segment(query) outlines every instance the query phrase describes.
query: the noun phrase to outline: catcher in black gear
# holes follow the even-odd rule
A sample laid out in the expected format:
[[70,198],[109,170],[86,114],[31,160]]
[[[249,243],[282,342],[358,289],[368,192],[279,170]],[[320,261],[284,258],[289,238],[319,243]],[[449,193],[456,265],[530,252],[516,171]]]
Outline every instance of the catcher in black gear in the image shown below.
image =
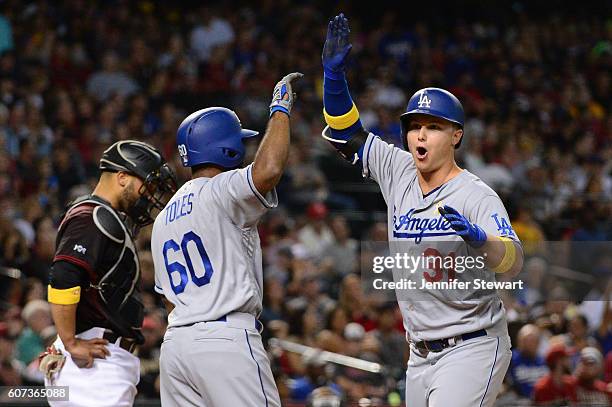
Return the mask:
[[126,140],[115,143],[103,153],[99,167],[102,172],[98,183],[92,194],[78,199],[70,204],[59,227],[55,255],[50,273],[48,296],[58,336],[53,348],[42,358],[52,358],[54,363],[42,363],[46,368],[46,385],[70,386],[70,405],[132,406],[139,377],[139,359],[132,354],[137,344],[144,340],[140,331],[143,319],[143,307],[140,301],[137,285],[140,275],[139,263],[133,239],[140,227],[150,224],[176,190],[176,179],[159,151],[147,143]]

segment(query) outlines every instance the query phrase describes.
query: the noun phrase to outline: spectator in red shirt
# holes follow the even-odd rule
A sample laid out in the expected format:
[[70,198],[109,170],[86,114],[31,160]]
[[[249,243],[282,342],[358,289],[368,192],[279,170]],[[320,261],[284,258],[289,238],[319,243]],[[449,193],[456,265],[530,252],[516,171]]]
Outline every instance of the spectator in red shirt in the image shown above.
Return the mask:
[[537,406],[549,406],[566,405],[577,401],[575,379],[570,375],[569,360],[569,354],[564,344],[554,344],[549,350],[546,356],[546,362],[550,369],[550,373],[538,380],[534,387],[534,400]]
[[603,357],[601,353],[597,348],[591,347],[586,347],[580,353],[580,358],[577,366],[574,372],[574,376],[576,381],[576,395],[580,406],[605,406],[612,404],[612,392],[608,391],[606,383],[598,378],[602,375],[603,365]]
[[605,381],[608,383],[612,382],[612,351],[607,353],[605,360]]

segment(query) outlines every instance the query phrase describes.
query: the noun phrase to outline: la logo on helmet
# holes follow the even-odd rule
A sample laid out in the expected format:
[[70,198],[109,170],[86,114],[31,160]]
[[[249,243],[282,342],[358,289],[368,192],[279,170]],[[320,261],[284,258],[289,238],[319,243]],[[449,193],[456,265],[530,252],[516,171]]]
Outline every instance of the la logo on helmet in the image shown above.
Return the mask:
[[428,98],[426,93],[424,92],[422,92],[419,98],[418,105],[419,108],[426,107],[426,108],[430,108],[430,106],[431,100]]

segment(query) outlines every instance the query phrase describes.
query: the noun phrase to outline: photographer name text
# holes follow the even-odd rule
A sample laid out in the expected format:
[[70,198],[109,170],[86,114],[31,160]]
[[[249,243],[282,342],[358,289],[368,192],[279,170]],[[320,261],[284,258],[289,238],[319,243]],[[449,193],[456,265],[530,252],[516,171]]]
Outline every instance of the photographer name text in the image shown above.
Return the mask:
[[476,279],[472,281],[464,281],[456,280],[433,282],[428,281],[424,279],[418,285],[417,281],[406,279],[401,279],[397,281],[386,281],[383,279],[373,279],[373,285],[374,289],[379,290],[458,290],[481,289],[489,289],[510,290],[523,289],[523,281],[490,281],[482,279]]

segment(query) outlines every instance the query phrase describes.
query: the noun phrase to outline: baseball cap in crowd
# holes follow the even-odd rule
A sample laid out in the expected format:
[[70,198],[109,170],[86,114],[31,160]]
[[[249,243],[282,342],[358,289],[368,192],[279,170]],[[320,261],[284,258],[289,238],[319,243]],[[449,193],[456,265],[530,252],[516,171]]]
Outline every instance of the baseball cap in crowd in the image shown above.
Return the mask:
[[22,311],[22,316],[23,320],[27,322],[35,313],[39,311],[43,311],[50,312],[49,303],[43,300],[30,300],[25,306]]
[[307,215],[309,219],[314,220],[322,220],[326,218],[328,213],[327,207],[324,203],[320,202],[313,202],[308,206],[307,211]]
[[585,347],[580,353],[580,359],[584,361],[594,363],[600,366],[603,362],[603,357],[601,353],[597,348],[591,347]]
[[340,407],[344,404],[341,396],[339,392],[327,386],[324,387],[320,387],[312,391],[308,398],[307,403],[307,407]]
[[548,350],[546,357],[546,364],[551,368],[556,364],[559,359],[569,356],[569,354],[565,345],[560,343],[551,346]]

